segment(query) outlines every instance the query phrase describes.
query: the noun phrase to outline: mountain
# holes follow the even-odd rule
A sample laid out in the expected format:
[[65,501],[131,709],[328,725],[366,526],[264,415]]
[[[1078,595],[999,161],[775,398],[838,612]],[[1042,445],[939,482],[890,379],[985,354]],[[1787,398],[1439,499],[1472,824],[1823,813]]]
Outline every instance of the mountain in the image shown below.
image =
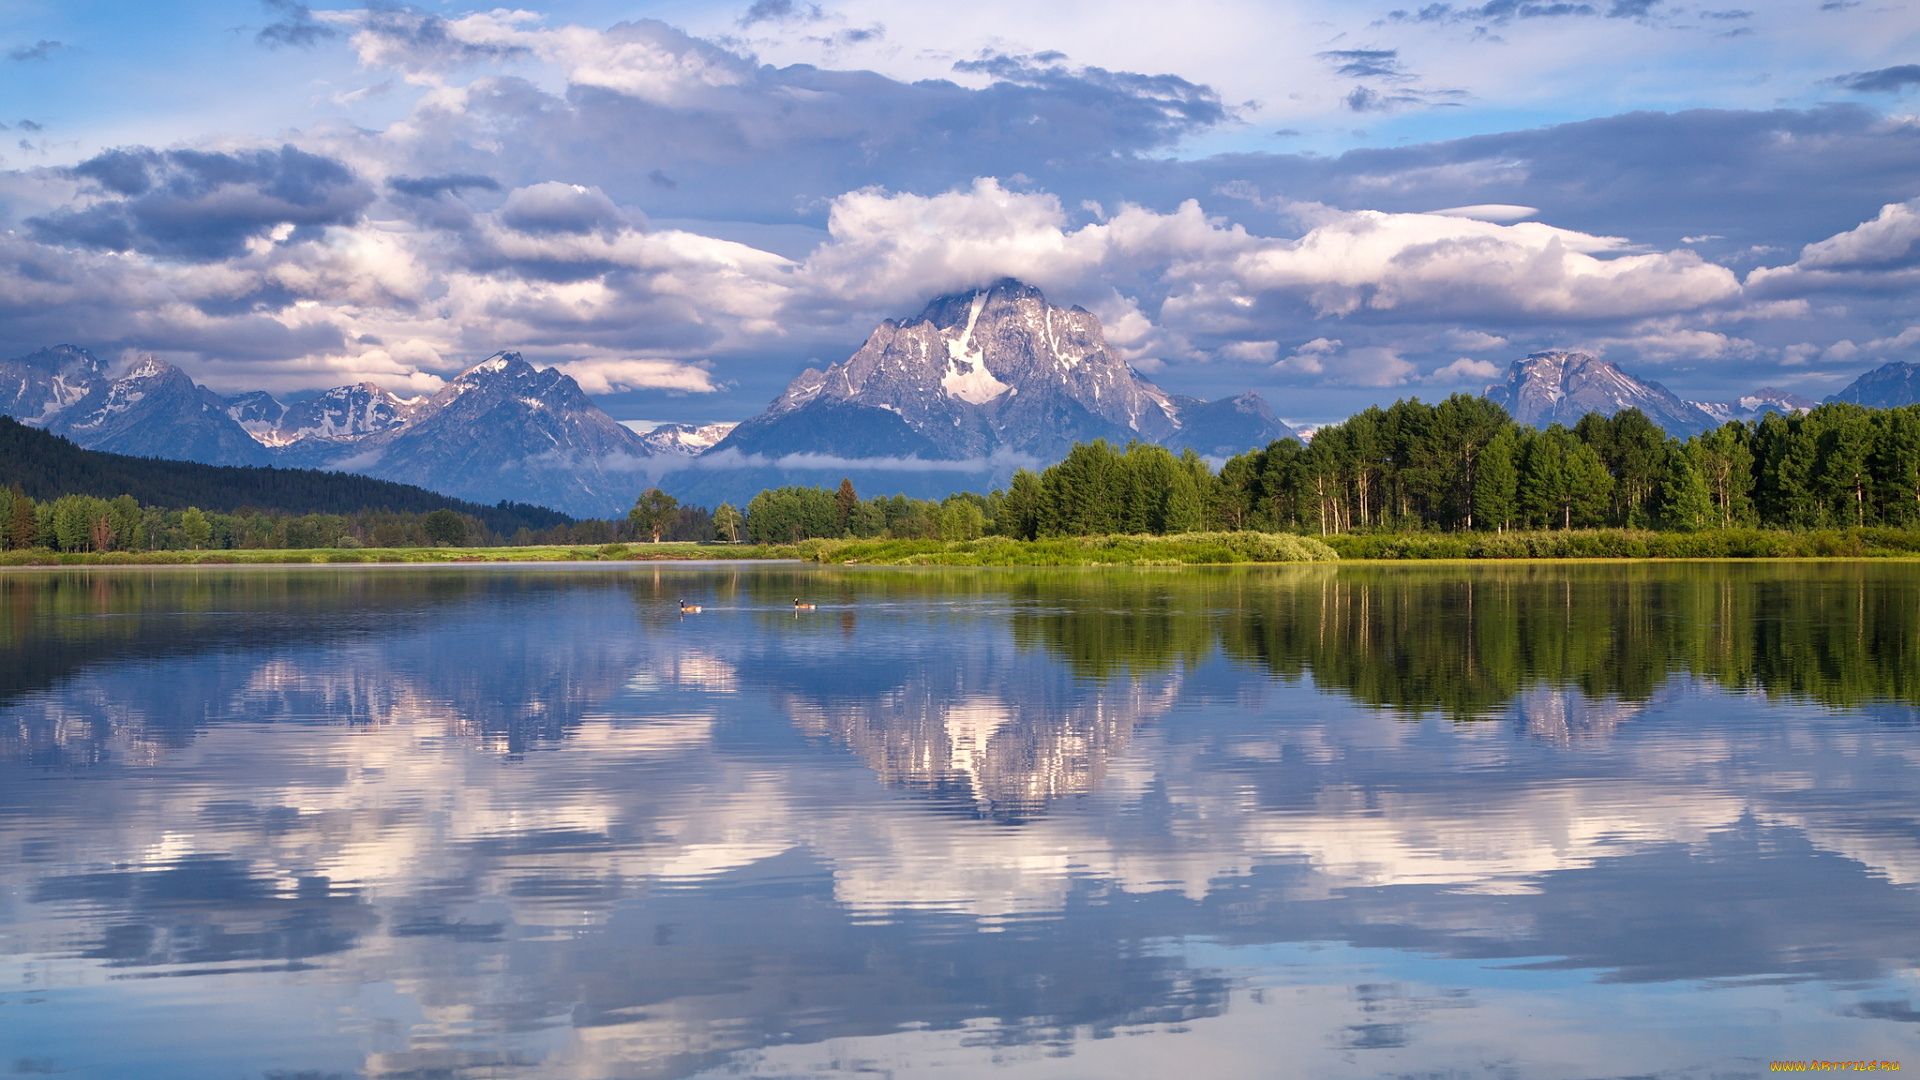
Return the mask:
[[108,498],[128,493],[144,505],[174,508],[193,506],[227,513],[244,507],[290,513],[349,513],[368,508],[419,514],[446,507],[478,518],[496,533],[511,536],[521,527],[538,530],[571,522],[566,516],[541,507],[522,505],[474,505],[419,488],[352,474],[306,470],[208,465],[194,462],[134,457],[84,449],[63,438],[0,416],[0,481],[18,485],[34,499],[51,499],[68,493]]
[[1846,387],[1825,399],[1830,402],[1848,402],[1874,408],[1890,408],[1920,403],[1920,364],[1892,362],[1864,374]]
[[1814,407],[1817,403],[1805,397],[1772,387],[1765,387],[1727,403],[1689,402],[1710,416],[1718,423],[1755,420],[1768,411],[1787,415],[1804,412]]
[[1643,381],[1621,371],[1616,365],[1584,353],[1553,351],[1533,354],[1510,365],[1505,382],[1488,386],[1484,396],[1504,407],[1519,423],[1542,428],[1557,422],[1570,427],[1590,411],[1608,415],[1629,408],[1638,408],[1656,424],[1675,436],[1684,437],[1718,426],[1716,419],[1693,403],[1677,397],[1660,384]]
[[227,399],[227,412],[259,442],[270,447],[286,447],[302,440],[315,440],[315,444],[349,442],[407,423],[428,399],[424,396],[404,399],[368,381],[355,385],[332,388],[309,399],[286,406],[265,393],[258,391]]
[[738,423],[719,423],[703,425],[668,423],[660,425],[641,435],[642,440],[656,455],[677,455],[683,457],[692,457],[704,453],[722,440],[737,427]]
[[122,378],[94,382],[80,399],[59,410],[44,426],[88,448],[135,456],[161,457],[227,465],[265,465],[270,455],[227,412],[226,400],[193,382],[182,370],[156,357],[145,356]]
[[1173,435],[1160,441],[1175,451],[1190,448],[1204,456],[1230,457],[1279,439],[1298,438],[1298,433],[1277,418],[1260,394],[1249,392],[1239,396],[1210,402],[1179,396],[1172,398],[1178,428]]
[[92,386],[107,379],[106,367],[87,350],[69,345],[60,345],[36,351],[26,356],[0,362],[0,413],[17,418],[26,423],[43,426],[62,410],[80,400]]
[[741,424],[713,449],[767,457],[806,453],[851,457],[910,457],[946,461],[978,460],[997,456],[1056,462],[1077,442],[1101,438],[1123,443],[1136,439],[1179,446],[1183,414],[1200,417],[1203,443],[1246,440],[1235,452],[1293,434],[1264,407],[1227,407],[1211,412],[1192,399],[1178,399],[1141,377],[1106,344],[1098,318],[1083,309],[1054,307],[1033,287],[1007,278],[988,288],[933,299],[918,316],[905,322],[883,321],[854,355],[823,372],[809,367],[760,415]]
[[1255,393],[1211,402],[1169,394],[1134,371],[1105,341],[1098,317],[1083,309],[1055,307],[1034,287],[1007,278],[989,287],[933,299],[914,319],[883,321],[851,357],[824,370],[806,369],[761,414],[736,426],[709,450],[662,477],[661,486],[688,501],[742,503],[764,488],[793,484],[833,486],[847,476],[863,494],[897,493],[936,499],[957,490],[983,491],[1006,483],[1018,466],[1040,468],[1063,458],[1074,443],[1103,438],[1123,445],[1136,439],[1221,457],[1296,436]]
[[[341,423],[312,432],[277,450],[282,459],[379,477],[477,501],[505,499],[547,506],[578,516],[604,517],[624,513],[648,482],[653,452],[646,442],[593,404],[572,378],[552,368],[536,369],[515,352],[501,352],[466,370],[425,401],[398,399],[374,388],[352,387],[329,393],[342,412],[318,409],[312,415]],[[355,424],[385,426],[355,434],[350,428]]]

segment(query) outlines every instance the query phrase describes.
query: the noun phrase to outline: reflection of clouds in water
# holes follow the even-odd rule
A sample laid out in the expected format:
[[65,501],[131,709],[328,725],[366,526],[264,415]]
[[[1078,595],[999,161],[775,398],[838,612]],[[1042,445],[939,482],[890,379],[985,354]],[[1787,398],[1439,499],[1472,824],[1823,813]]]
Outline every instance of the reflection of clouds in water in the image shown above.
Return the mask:
[[[1359,967],[1292,994],[1301,1009],[1264,1008],[1232,968],[1244,954],[1193,943],[1354,942],[1502,964],[1550,961],[1578,969],[1558,989],[1609,979],[1878,978],[1920,965],[1912,896],[1887,884],[1920,880],[1914,821],[1920,751],[1890,726],[1676,678],[1643,703],[1532,689],[1512,704],[1513,723],[1414,722],[1226,665],[1078,680],[1048,651],[1009,647],[1005,620],[944,612],[935,627],[895,609],[838,634],[735,634],[721,626],[620,637],[556,607],[550,619],[513,622],[516,646],[425,632],[252,657],[226,651],[155,666],[96,667],[0,712],[0,769],[70,762],[102,783],[0,786],[0,850],[35,853],[6,874],[35,898],[1,913],[0,954],[66,956],[78,980],[99,966],[324,964],[337,977],[389,986],[401,1006],[366,995],[345,1014],[364,1028],[406,1015],[405,1033],[363,1058],[374,1075],[518,1068],[532,1075],[686,1075],[753,1050],[746,1072],[805,1074],[830,1046],[882,1068],[937,1055],[963,1073],[990,1058],[1013,1071],[1120,1072],[1185,1045],[1178,1040],[1100,1040],[1089,1035],[1205,1022],[1208,1045],[1252,1070],[1284,1030],[1304,1062],[1473,1062],[1521,1037],[1537,1050],[1582,1032],[1570,1012],[1547,1024],[1490,988],[1467,1010],[1444,984],[1394,991]],[[231,885],[194,897],[167,883],[196,866]],[[137,690],[163,677],[188,690],[169,703]]]

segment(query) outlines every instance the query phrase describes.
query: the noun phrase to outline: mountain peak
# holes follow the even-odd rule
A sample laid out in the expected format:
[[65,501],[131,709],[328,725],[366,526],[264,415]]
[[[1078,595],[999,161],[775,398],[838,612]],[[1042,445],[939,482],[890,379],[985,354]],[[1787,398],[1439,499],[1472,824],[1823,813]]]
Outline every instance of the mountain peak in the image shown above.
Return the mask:
[[1920,364],[1891,362],[1863,374],[1846,387],[1827,398],[1827,402],[1848,402],[1876,408],[1888,408],[1920,403]]
[[1547,350],[1512,362],[1504,382],[1487,386],[1485,397],[1503,406],[1520,423],[1542,428],[1557,422],[1570,426],[1591,411],[1610,416],[1627,408],[1637,408],[1669,433],[1687,435],[1715,426],[1715,418],[1691,402],[1683,400],[1658,383],[1641,380],[1621,370],[1617,365],[1588,353],[1566,350]]

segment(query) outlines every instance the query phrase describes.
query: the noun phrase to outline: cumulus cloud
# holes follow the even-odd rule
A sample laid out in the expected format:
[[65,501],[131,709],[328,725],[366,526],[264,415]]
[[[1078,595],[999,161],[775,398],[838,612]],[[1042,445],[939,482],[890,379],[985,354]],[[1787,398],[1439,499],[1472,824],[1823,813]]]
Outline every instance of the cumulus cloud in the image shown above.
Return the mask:
[[1488,361],[1462,357],[1429,373],[1421,381],[1431,384],[1450,386],[1488,382],[1499,378],[1504,370],[1501,366]]
[[1920,236],[1920,212],[1916,212],[1916,202],[1885,205],[1876,218],[1847,231],[1805,246],[1796,265],[1808,269],[1848,269],[1873,266],[1886,266],[1908,261]]

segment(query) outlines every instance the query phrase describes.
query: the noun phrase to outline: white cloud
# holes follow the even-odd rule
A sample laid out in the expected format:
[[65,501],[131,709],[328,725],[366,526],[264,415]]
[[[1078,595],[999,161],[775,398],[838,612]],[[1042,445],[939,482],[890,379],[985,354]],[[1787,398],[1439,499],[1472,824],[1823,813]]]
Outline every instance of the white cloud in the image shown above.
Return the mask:
[[1438,385],[1459,385],[1471,383],[1483,383],[1500,377],[1503,370],[1500,366],[1488,361],[1462,357],[1432,372],[1420,381]]
[[711,393],[717,390],[709,372],[702,366],[669,359],[590,357],[555,365],[559,370],[573,378],[588,395],[644,389],[672,390],[693,393]]
[[1883,265],[1903,259],[1911,252],[1916,241],[1920,241],[1920,215],[1914,202],[1884,205],[1877,217],[1850,230],[1805,246],[1796,265],[1805,269],[1848,269]]

